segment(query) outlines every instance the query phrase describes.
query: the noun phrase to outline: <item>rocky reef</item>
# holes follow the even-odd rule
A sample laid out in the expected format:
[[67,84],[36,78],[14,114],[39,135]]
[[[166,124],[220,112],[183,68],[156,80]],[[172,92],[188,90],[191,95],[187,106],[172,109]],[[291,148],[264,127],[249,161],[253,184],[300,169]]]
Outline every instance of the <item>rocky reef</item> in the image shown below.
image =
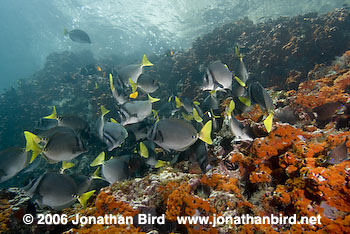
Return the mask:
[[[334,148],[345,142],[348,146],[350,111],[349,99],[350,75],[350,51],[345,50],[349,48],[350,13],[349,9],[340,9],[325,15],[310,14],[291,18],[282,18],[256,25],[247,19],[223,26],[197,40],[191,49],[149,58],[156,65],[148,71],[163,83],[156,96],[166,98],[173,93],[202,101],[200,85],[203,73],[199,68],[215,60],[222,60],[234,71],[239,61],[234,53],[234,45],[239,44],[243,49],[244,59],[253,80],[258,80],[267,87],[276,107],[276,113],[290,113],[290,118],[277,114],[271,132],[267,133],[261,121],[264,115],[257,104],[250,111],[235,117],[250,126],[255,137],[253,142],[235,142],[231,133],[225,128],[214,134],[214,143],[209,149],[210,170],[204,174],[189,161],[181,161],[172,166],[155,170],[144,177],[116,183],[103,189],[90,199],[87,208],[82,209],[78,203],[57,213],[66,215],[71,222],[76,214],[95,217],[109,215],[134,217],[133,224],[104,225],[100,224],[72,225],[39,225],[36,219],[32,225],[23,225],[22,218],[25,213],[53,213],[53,211],[37,209],[18,189],[5,190],[0,193],[1,231],[5,233],[41,233],[45,232],[66,233],[350,233],[350,162],[346,160],[336,164],[325,163]],[[109,88],[108,73],[114,69],[94,59],[87,51],[81,54],[65,53],[49,55],[45,67],[29,80],[21,80],[16,88],[11,88],[0,96],[1,137],[0,148],[16,145],[24,145],[23,131],[32,129],[35,121],[51,112],[51,106],[55,105],[61,113],[76,113],[88,120],[92,127],[97,117],[101,103],[112,111],[117,109]],[[216,224],[178,224],[177,216],[207,217],[210,223],[217,217],[236,217],[245,215],[258,216],[296,216],[297,221],[303,216],[320,216],[321,224]],[[313,115],[314,109],[328,103],[340,103],[344,110],[340,112],[334,111],[324,119]],[[92,148],[89,153],[75,161],[78,166],[74,170],[91,173],[88,164],[99,152]],[[165,223],[143,224],[137,222],[136,217],[140,214],[155,216],[165,216]],[[22,187],[26,182],[22,173],[13,179]],[[41,173],[47,166],[31,173],[30,177],[34,177]],[[221,105],[223,113],[229,101],[223,99]],[[102,67],[101,71],[95,69],[96,65]]]

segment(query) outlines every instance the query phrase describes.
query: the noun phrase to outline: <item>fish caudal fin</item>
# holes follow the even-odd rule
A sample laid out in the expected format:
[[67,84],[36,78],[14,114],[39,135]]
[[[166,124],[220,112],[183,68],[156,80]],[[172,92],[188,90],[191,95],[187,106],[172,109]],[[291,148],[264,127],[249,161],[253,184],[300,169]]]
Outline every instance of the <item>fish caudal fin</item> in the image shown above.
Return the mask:
[[193,117],[196,121],[200,123],[200,122],[204,121],[203,120],[199,115],[196,109],[197,108],[193,108]]
[[182,105],[183,107],[183,104],[177,96],[175,96],[175,100],[176,106],[177,109],[181,107]]
[[143,142],[140,142],[140,155],[145,158],[148,158],[149,157],[149,153],[147,148]]
[[142,66],[153,66],[153,65],[148,59],[145,53],[142,60]]
[[111,73],[109,76],[110,84],[110,88],[113,93],[115,89],[115,88],[113,84],[113,77]]
[[193,119],[193,115],[189,115],[183,112],[182,113],[182,117],[187,121],[191,121]]
[[24,131],[24,133],[26,141],[26,149],[25,149],[28,153],[28,151],[32,151],[32,157],[30,161],[30,163],[34,161],[34,160],[37,156],[37,155],[41,153],[42,151],[38,143],[40,142],[40,138],[34,134],[28,131]]
[[238,77],[236,76],[234,77],[235,79],[239,84],[240,85],[243,87],[246,87],[246,84]]
[[94,194],[96,190],[92,190],[92,191],[87,192],[79,196],[78,199],[79,203],[81,204],[83,208],[86,208],[87,201],[88,201],[90,197]]
[[165,166],[170,164],[169,163],[169,162],[161,160],[158,160],[154,167],[156,168],[160,168]]
[[266,118],[264,121],[264,125],[268,133],[270,133],[272,128],[273,120],[273,115],[271,112]]
[[156,102],[160,100],[159,98],[155,98],[151,97],[148,93],[148,98],[151,103],[152,103]]
[[235,108],[235,102],[232,100],[231,100],[228,107],[227,114],[229,116],[230,116],[232,112]]
[[62,161],[62,166],[60,172],[61,173],[63,174],[65,170],[71,168],[75,166],[75,164],[71,162]]
[[57,112],[55,106],[53,106],[53,109],[52,114],[44,117],[42,118],[49,119],[57,119]]
[[245,97],[238,97],[238,98],[240,101],[241,102],[245,105],[249,107],[250,105],[251,107],[251,100]]
[[104,179],[98,175],[99,173],[100,167],[98,167],[94,172],[91,177],[91,178],[96,179]]
[[102,165],[104,163],[105,159],[105,152],[101,152],[96,158],[96,159],[89,165],[93,167],[95,166]]
[[200,139],[206,143],[211,145],[212,143],[211,134],[212,126],[212,122],[210,119],[204,126],[201,130],[199,134],[199,139]]
[[102,116],[103,116],[110,112],[108,109],[106,109],[102,104],[100,108],[101,110]]

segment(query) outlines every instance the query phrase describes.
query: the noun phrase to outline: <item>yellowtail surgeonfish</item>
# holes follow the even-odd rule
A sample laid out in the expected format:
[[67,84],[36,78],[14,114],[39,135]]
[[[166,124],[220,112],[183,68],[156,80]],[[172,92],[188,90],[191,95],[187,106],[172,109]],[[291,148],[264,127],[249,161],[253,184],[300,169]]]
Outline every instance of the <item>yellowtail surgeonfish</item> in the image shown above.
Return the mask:
[[125,67],[121,69],[118,73],[118,75],[121,80],[124,84],[125,86],[129,86],[129,78],[131,78],[134,83],[137,83],[138,81],[139,76],[143,73],[143,68],[146,66],[153,66],[153,65],[148,59],[146,55],[144,55],[142,60],[141,64],[132,64]]
[[0,167],[0,183],[1,183],[13,177],[23,169],[27,166],[28,166],[31,158],[31,154],[30,153],[25,151],[25,149],[17,147],[12,147],[4,150],[0,151],[0,158],[1,162]]
[[221,63],[221,61],[217,61],[209,65],[203,78],[202,90],[219,90],[221,91],[227,89],[231,90],[232,82],[232,73],[225,64]]
[[51,173],[46,173],[39,177],[27,192],[28,195],[34,198],[37,204],[42,208],[46,206],[56,210],[60,210],[70,206],[78,200],[84,208],[87,201],[95,191],[90,191],[85,193],[81,193],[80,185],[77,185],[73,179],[69,176],[65,174],[50,172]]
[[199,139],[209,144],[212,144],[211,136],[211,128],[212,122],[210,121],[207,122],[199,133],[197,131],[191,124],[183,120],[179,119],[162,119],[155,123],[152,130],[149,135],[149,139],[161,147],[166,150],[184,151],[185,150],[192,145]]

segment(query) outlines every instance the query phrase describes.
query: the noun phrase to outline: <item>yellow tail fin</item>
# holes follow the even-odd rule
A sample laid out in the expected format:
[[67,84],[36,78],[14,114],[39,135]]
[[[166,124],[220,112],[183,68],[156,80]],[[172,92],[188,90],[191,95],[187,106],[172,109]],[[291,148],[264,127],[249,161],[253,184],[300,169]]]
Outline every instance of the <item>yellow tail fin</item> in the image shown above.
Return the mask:
[[166,161],[158,160],[155,166],[155,168],[160,168],[170,164],[170,163]]
[[245,97],[238,97],[239,100],[245,105],[249,107],[250,105],[251,107],[251,100]]
[[96,158],[96,159],[89,165],[93,167],[95,166],[102,165],[104,163],[105,159],[105,152],[101,152]]
[[153,66],[153,65],[148,59],[145,53],[142,60],[142,66]]
[[273,119],[273,115],[271,112],[266,118],[264,121],[264,125],[268,133],[270,133],[272,129]]
[[28,153],[28,151],[32,151],[32,156],[30,162],[31,164],[35,159],[42,151],[41,147],[39,146],[40,138],[34,134],[28,131],[24,131],[24,133],[26,141],[26,149],[25,149]]
[[196,121],[200,123],[200,122],[204,121],[203,120],[199,115],[196,109],[197,108],[193,108],[193,116]]
[[227,111],[227,115],[230,116],[232,112],[235,108],[235,103],[232,99],[229,104],[228,110]]
[[145,158],[148,158],[149,157],[149,153],[147,148],[143,142],[140,142],[140,155]]
[[183,106],[183,104],[177,96],[175,96],[176,109],[177,108],[181,108],[179,107]]
[[182,117],[187,121],[191,121],[193,119],[193,115],[189,115],[183,112],[182,113]]
[[152,112],[154,117],[157,123],[159,120],[159,118],[158,111],[157,111],[153,109],[152,108]]
[[60,172],[61,173],[63,174],[65,170],[71,168],[75,166],[75,164],[71,162],[62,161],[62,164]]
[[57,119],[57,114],[55,106],[53,106],[53,111],[51,115],[43,117],[43,118],[48,119]]
[[110,112],[108,109],[106,109],[102,104],[100,108],[101,108],[102,117],[103,116]]
[[193,101],[193,104],[199,106],[200,104],[201,103],[197,101]]
[[234,77],[237,82],[243,87],[247,86],[246,85],[241,79],[236,76]]
[[92,190],[92,191],[87,192],[78,197],[78,201],[79,201],[83,208],[86,208],[87,201],[88,201],[90,197],[94,194],[96,190]]
[[156,102],[160,100],[159,98],[155,98],[151,97],[148,93],[148,98],[151,103],[152,103]]
[[216,90],[213,90],[209,91],[210,95],[212,95],[216,93]]
[[114,118],[110,118],[110,122],[114,123],[118,123]]
[[91,178],[96,179],[101,179],[103,178],[98,175],[99,173],[100,167],[96,167],[98,168],[96,169],[91,177]]
[[109,76],[110,84],[110,88],[112,92],[116,89],[115,88],[113,84],[113,77],[111,73]]
[[200,139],[206,143],[211,145],[212,144],[211,133],[212,126],[212,122],[210,119],[204,126],[200,132],[199,135],[199,139]]
[[137,88],[137,84],[130,78],[129,77],[129,82],[132,88],[132,91],[133,93],[136,92]]

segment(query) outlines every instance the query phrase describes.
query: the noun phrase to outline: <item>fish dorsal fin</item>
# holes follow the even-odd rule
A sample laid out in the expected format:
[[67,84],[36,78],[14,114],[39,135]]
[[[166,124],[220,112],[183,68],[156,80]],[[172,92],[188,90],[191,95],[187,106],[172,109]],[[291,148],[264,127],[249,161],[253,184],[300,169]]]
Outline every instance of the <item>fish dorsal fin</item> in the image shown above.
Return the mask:
[[251,100],[249,98],[243,97],[238,97],[238,98],[240,101],[241,102],[245,105],[249,107],[250,105],[251,107]]
[[52,114],[49,115],[42,118],[49,119],[57,119],[57,113],[56,108],[54,105],[53,108]]
[[227,114],[229,116],[230,116],[232,112],[235,108],[235,102],[232,100],[231,100],[228,107]]
[[210,119],[204,126],[201,130],[198,137],[200,138],[198,139],[200,139],[206,143],[211,145],[212,143],[211,134],[212,126],[212,122]]
[[105,159],[105,153],[103,150],[90,165],[90,166],[94,167],[95,166],[102,165],[104,163]]
[[142,66],[152,66],[155,65],[151,63],[148,59],[145,53],[142,59]]
[[86,208],[87,201],[88,201],[90,197],[94,194],[96,190],[92,190],[92,191],[87,192],[79,196],[78,199],[79,203],[81,204],[83,208]]
[[270,133],[272,128],[273,120],[273,113],[270,113],[266,118],[264,121],[264,125],[268,133]]
[[145,158],[148,158],[149,157],[149,153],[147,148],[143,142],[140,142],[140,155]]
[[176,106],[177,109],[181,107],[182,105],[183,107],[183,104],[177,96],[175,96],[175,100]]
[[193,117],[196,121],[200,123],[200,122],[204,121],[203,120],[199,115],[196,109],[197,108],[193,108]]
[[156,102],[160,100],[159,98],[154,98],[148,94],[148,98],[151,103],[152,103]]
[[112,74],[109,74],[110,86],[111,91],[114,92],[115,90],[115,88],[113,84],[113,78]]
[[101,110],[102,116],[104,116],[110,112],[108,109],[106,109],[102,104],[100,108]]
[[240,85],[243,87],[246,87],[246,84],[238,77],[236,76],[234,77],[235,79],[239,84]]
[[63,174],[65,170],[71,168],[75,166],[76,165],[72,162],[62,161],[62,165],[61,168],[60,173]]

